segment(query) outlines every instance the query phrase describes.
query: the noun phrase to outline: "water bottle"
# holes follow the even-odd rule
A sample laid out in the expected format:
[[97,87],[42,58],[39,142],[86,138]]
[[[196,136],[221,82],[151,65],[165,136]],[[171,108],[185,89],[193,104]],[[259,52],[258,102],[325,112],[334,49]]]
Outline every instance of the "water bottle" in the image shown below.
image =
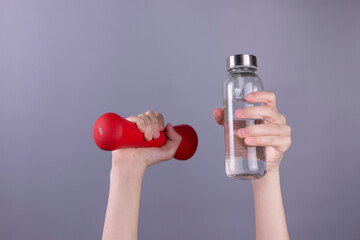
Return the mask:
[[265,123],[263,119],[239,119],[235,118],[234,114],[237,109],[253,106],[261,105],[261,103],[250,103],[245,101],[245,95],[252,92],[263,90],[263,85],[261,79],[256,75],[257,65],[257,60],[254,55],[244,54],[240,54],[238,55],[234,55],[227,58],[227,65],[228,77],[224,85],[224,117],[225,145],[226,173],[229,178],[248,179],[255,179],[262,178],[266,173],[266,162],[265,147],[259,146],[254,147],[248,146],[244,143],[244,139],[237,136],[237,130],[248,126]]

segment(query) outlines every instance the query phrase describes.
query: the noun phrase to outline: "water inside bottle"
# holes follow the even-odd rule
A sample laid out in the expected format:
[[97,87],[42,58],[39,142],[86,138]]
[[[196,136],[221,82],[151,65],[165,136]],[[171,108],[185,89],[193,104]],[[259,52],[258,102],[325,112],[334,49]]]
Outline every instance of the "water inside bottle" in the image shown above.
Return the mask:
[[[242,99],[238,99],[225,103],[230,105],[228,106],[225,105],[225,141],[226,163],[226,172],[229,178],[251,179],[262,178],[266,173],[266,160],[265,147],[260,146],[252,147],[246,145],[243,138],[238,137],[236,133],[238,129],[253,125],[261,124],[265,123],[263,119],[248,119],[242,120],[234,118],[234,112],[238,109],[246,107],[260,105],[257,103],[249,103]],[[232,112],[232,114],[227,114],[227,111]],[[231,102],[232,102],[232,106],[230,106]]]

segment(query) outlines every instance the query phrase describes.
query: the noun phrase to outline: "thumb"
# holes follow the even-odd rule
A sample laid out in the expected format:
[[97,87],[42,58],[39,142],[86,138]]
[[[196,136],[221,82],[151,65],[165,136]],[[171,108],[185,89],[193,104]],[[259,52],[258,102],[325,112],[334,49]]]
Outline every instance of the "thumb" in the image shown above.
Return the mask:
[[166,135],[168,139],[165,145],[161,147],[161,152],[162,154],[164,159],[171,159],[175,154],[179,146],[182,139],[181,135],[177,133],[171,124],[167,124],[166,129]]
[[224,113],[222,109],[218,108],[214,110],[213,115],[216,122],[220,125],[224,125]]

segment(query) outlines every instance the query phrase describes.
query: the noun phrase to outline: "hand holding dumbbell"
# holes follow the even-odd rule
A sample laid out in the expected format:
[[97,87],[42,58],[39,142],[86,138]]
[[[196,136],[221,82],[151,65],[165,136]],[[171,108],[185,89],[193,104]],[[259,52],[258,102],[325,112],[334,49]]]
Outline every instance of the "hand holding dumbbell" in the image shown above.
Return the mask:
[[[159,132],[159,136],[148,136],[144,135],[145,130],[144,128],[149,125],[149,121],[157,123],[159,117],[163,124],[162,115],[156,114],[149,110],[146,115],[142,114],[137,117],[135,116],[130,116],[127,120],[114,113],[107,113],[102,115],[95,123],[93,130],[93,136],[96,144],[102,149],[111,151],[122,148],[147,147],[160,147],[164,145],[167,140],[165,131],[154,131]],[[179,125],[174,127],[176,132],[181,135],[182,139],[174,157],[179,160],[186,160],[193,156],[196,150],[198,142],[197,134],[193,128],[187,125]],[[160,130],[164,130],[164,126],[162,126]],[[151,138],[155,137],[155,139]]]

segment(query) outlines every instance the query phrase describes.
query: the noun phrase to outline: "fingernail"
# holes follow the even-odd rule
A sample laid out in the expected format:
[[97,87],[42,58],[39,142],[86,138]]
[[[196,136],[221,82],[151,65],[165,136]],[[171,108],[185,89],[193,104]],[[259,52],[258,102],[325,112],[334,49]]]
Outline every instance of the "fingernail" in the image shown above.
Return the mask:
[[146,137],[149,141],[150,140],[152,139],[152,135],[150,133],[146,133]]
[[247,137],[246,140],[247,143],[253,143],[253,138],[249,137]]
[[245,135],[245,130],[242,128],[238,130],[238,135],[243,136]]
[[160,134],[159,132],[154,132],[153,135],[154,140],[155,139],[159,138]]
[[235,115],[239,117],[240,116],[242,115],[243,111],[241,109],[237,109],[239,110],[236,110]]

